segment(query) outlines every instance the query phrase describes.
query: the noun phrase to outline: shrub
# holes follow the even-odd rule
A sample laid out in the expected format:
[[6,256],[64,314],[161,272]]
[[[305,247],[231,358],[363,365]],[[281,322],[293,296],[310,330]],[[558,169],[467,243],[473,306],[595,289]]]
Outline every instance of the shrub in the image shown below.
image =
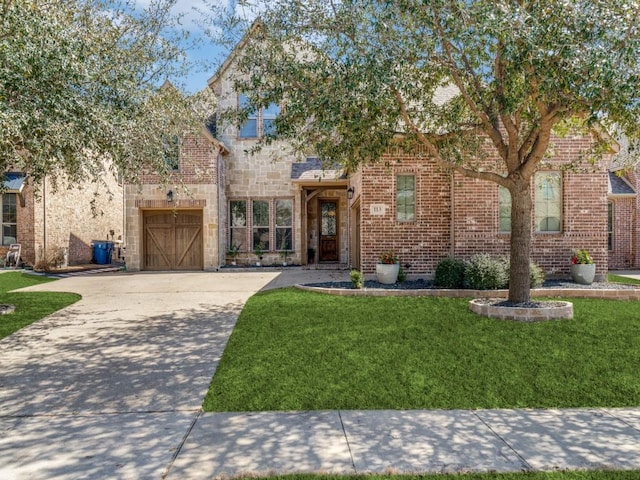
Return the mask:
[[362,289],[364,286],[364,277],[363,273],[357,270],[351,270],[350,274],[350,278],[354,288],[358,289]]
[[464,288],[464,278],[466,266],[466,262],[464,260],[453,258],[445,258],[437,264],[434,280],[434,285],[446,288]]
[[404,283],[407,279],[407,274],[405,270],[401,267],[400,266],[397,279],[399,283]]
[[479,254],[472,257],[467,264],[464,274],[465,284],[468,288],[481,290],[498,289],[507,288],[509,279],[509,261],[503,257],[498,257],[487,254]]
[[546,274],[543,269],[533,262],[530,262],[530,288],[536,288],[542,286],[544,282]]
[[44,271],[46,272],[58,269],[64,265],[66,254],[66,249],[59,246],[53,246],[48,249],[45,254],[44,248],[40,247],[37,260],[34,266],[34,270],[39,271]]

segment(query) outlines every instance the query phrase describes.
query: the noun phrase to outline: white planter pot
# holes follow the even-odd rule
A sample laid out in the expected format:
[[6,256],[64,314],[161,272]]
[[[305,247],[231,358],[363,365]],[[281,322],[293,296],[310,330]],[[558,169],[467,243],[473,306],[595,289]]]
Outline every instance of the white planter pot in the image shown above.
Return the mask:
[[594,264],[575,264],[571,266],[571,275],[574,282],[581,284],[588,285],[592,283],[595,277],[596,265]]
[[385,264],[377,263],[376,266],[376,275],[378,283],[387,284],[392,284],[396,283],[398,276],[400,267],[399,263],[393,264]]

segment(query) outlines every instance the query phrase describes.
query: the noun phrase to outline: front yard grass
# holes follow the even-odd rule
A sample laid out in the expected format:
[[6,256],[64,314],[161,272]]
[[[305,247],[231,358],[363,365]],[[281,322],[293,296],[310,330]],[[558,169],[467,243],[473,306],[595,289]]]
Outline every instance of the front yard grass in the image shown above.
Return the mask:
[[596,299],[574,299],[574,319],[537,323],[520,323],[479,317],[468,310],[468,299],[418,297],[339,297],[291,289],[281,289],[257,294],[248,301],[232,334],[203,404],[205,411],[242,411],[352,409],[440,409],[626,407],[640,405],[640,320],[639,303]]
[[259,477],[254,480],[444,480],[448,479],[455,480],[632,480],[640,478],[640,471],[555,471],[551,472],[527,472],[505,473],[475,473],[443,475],[444,474],[421,475],[329,475],[297,474],[266,477]]
[[25,292],[7,293],[8,291],[52,281],[50,278],[18,272],[9,272],[0,274],[0,304],[10,304],[15,305],[15,313],[0,315],[0,340],[22,328],[52,313],[78,301],[81,297],[77,294],[69,293],[45,292]]
[[619,283],[631,285],[640,285],[640,280],[633,278],[626,277],[612,274],[608,274],[607,277],[607,281],[610,282],[615,283]]

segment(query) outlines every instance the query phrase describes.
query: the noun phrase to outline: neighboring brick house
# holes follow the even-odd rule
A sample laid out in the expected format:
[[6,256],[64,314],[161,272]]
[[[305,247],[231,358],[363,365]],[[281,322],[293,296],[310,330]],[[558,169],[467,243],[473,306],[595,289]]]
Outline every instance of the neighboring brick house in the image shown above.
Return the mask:
[[640,220],[639,216],[640,208],[640,200],[637,193],[640,188],[638,169],[626,171],[615,166],[608,174],[607,230],[607,245],[609,256],[609,269],[619,269],[640,268]]
[[72,265],[77,264],[90,263],[93,255],[92,240],[117,240],[123,236],[123,202],[122,187],[115,178],[109,176],[103,177],[104,184],[93,182],[69,185],[60,179],[55,190],[47,178],[36,188],[30,180],[20,173],[12,172],[5,174],[5,190],[0,199],[2,203],[2,244],[0,248],[0,258],[4,259],[9,245],[13,243],[21,244],[21,255],[23,263],[33,266],[43,258],[46,252],[47,256],[61,249],[66,251],[68,264]]

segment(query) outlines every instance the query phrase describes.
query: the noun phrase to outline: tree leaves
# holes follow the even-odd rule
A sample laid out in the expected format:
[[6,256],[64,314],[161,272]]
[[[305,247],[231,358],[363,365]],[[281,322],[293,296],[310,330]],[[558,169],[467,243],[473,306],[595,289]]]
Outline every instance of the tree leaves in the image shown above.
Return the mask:
[[184,73],[184,56],[176,41],[183,36],[169,13],[173,0],[153,0],[145,11],[135,10],[133,2],[86,0],[50,0],[46,2],[31,0],[17,0],[0,4],[0,132],[0,164],[3,170],[17,170],[28,174],[37,184],[41,178],[63,176],[71,182],[87,179],[99,180],[108,170],[125,175],[133,182],[143,170],[160,171],[164,160],[162,152],[167,140],[200,128],[205,115],[193,108],[194,99],[185,97],[174,88],[159,89],[163,79]]

